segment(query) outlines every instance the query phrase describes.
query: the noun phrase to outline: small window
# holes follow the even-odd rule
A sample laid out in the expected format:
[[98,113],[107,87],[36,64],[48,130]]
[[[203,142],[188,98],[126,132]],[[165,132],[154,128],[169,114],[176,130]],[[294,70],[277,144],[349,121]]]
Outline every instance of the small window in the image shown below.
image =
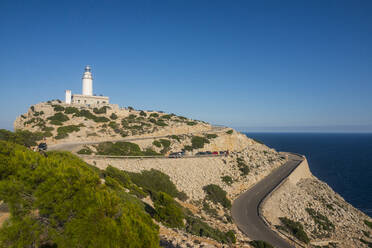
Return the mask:
[[99,101],[97,101],[97,104],[99,104]]
[[84,100],[85,104],[87,101],[88,100]]
[[80,103],[80,100],[78,100],[78,103]]

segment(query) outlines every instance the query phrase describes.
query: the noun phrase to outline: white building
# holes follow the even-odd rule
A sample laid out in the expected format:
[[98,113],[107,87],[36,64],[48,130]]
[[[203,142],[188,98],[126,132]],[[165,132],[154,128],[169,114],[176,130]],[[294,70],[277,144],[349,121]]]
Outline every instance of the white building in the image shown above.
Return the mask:
[[105,105],[109,104],[109,97],[103,96],[99,96],[93,95],[93,79],[92,75],[91,68],[90,66],[85,66],[85,71],[82,78],[82,94],[73,94],[72,95],[71,90],[66,90],[65,95],[65,103],[68,104],[73,104],[94,105]]

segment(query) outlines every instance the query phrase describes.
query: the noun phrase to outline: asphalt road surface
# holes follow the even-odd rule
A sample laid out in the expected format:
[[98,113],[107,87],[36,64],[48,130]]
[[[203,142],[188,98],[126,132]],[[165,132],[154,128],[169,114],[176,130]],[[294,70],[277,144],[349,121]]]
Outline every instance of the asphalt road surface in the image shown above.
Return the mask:
[[303,160],[301,156],[293,154],[288,154],[288,162],[275,170],[265,178],[237,198],[233,203],[231,212],[235,223],[242,232],[250,238],[254,240],[263,240],[278,248],[283,248],[294,247],[269,228],[264,222],[259,215],[259,207],[264,198],[283,180],[288,177],[291,173]]
[[[48,146],[48,150],[56,150],[67,151],[71,151],[75,149],[80,146],[85,145],[97,144],[106,142],[110,142],[129,141],[127,142],[134,141],[150,139],[167,138],[170,136],[168,135],[164,135],[162,136],[153,136],[143,137],[127,138],[123,138],[114,140],[98,141],[80,141],[64,143],[54,144]],[[225,132],[227,128],[223,127],[213,126],[211,130],[205,131],[194,132],[182,134],[178,134],[181,135],[202,134],[207,133],[214,133]]]

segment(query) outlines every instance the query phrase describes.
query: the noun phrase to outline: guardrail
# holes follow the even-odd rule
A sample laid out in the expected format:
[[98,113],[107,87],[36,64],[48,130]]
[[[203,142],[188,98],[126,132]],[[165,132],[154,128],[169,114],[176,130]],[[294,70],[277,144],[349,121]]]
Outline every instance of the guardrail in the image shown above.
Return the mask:
[[[173,135],[172,133],[167,135],[152,136],[138,137],[131,137],[125,138],[113,139],[94,141],[88,141],[70,142],[62,143],[50,144],[48,148],[52,149],[56,146],[65,145],[77,145],[75,146],[84,145],[90,145],[102,143],[107,142],[114,142],[112,143],[118,142],[133,141],[140,140],[155,139],[164,138],[168,138]],[[212,127],[212,129],[208,130],[194,132],[179,134],[175,134],[174,135],[193,135],[200,134],[215,133],[219,133],[224,132],[228,128],[220,127]]]
[[227,156],[223,154],[213,155],[187,155],[179,157],[159,156],[127,156],[107,155],[90,155],[76,154],[80,157],[91,158],[103,158],[122,159],[148,159],[152,158],[161,159],[175,159],[190,158],[194,158],[213,157],[220,157]]
[[[291,152],[287,152],[287,153],[302,157],[303,158],[289,173],[287,177],[283,179],[280,183],[275,186],[273,190],[272,190],[260,201],[258,205],[257,210],[259,217],[263,220],[264,224],[272,230],[273,230],[272,224],[266,219],[262,213],[262,209],[264,204],[272,194],[276,192],[288,179],[288,178],[293,172],[293,171],[297,169],[300,164],[304,161],[305,157],[304,155],[296,153]],[[306,246],[295,239],[288,234],[276,228],[275,229],[276,231],[287,238],[288,239],[295,243],[299,246],[305,248]]]

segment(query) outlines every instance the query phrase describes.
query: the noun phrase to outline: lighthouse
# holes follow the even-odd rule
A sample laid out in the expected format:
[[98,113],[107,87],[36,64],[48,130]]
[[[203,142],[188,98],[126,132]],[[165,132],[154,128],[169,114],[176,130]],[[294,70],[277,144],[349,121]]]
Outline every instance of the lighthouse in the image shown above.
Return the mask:
[[93,79],[92,75],[91,68],[88,64],[85,68],[85,70],[82,79],[82,95],[88,96],[92,96],[93,94]]
[[72,95],[71,90],[66,90],[65,93],[65,103],[68,104],[74,104],[90,106],[108,105],[109,103],[109,97],[100,95],[98,96],[94,94],[93,93],[93,82],[92,71],[91,66],[87,65],[85,68],[82,78],[82,94],[73,94]]

